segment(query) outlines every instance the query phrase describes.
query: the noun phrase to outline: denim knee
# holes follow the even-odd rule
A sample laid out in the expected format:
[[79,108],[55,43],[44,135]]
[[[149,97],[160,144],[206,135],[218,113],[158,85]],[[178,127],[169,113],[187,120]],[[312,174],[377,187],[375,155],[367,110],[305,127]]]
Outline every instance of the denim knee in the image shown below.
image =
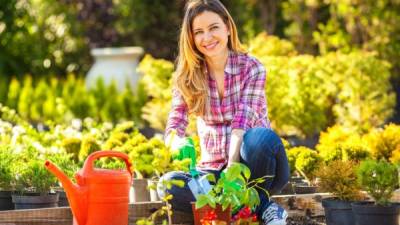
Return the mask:
[[242,158],[246,161],[251,161],[255,157],[260,154],[265,154],[270,157],[275,157],[279,148],[277,148],[277,145],[282,145],[280,137],[272,130],[268,128],[260,127],[250,129],[244,134],[242,147],[241,150],[241,154]]
[[170,194],[174,195],[174,187],[173,187],[170,189],[165,188],[164,185],[164,181],[179,180],[184,180],[183,177],[184,176],[182,172],[176,171],[172,171],[163,175],[160,179],[157,185],[157,192],[160,198],[163,198],[166,194]]

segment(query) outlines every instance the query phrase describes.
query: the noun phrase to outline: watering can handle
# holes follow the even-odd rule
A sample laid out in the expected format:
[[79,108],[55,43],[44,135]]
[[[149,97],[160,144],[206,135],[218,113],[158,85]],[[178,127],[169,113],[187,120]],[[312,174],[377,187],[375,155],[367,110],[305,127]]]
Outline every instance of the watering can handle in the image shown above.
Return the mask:
[[84,166],[83,170],[89,172],[91,172],[93,168],[93,162],[99,158],[104,157],[116,157],[120,158],[124,160],[127,167],[128,172],[132,175],[131,166],[133,165],[129,162],[129,158],[127,154],[121,152],[109,150],[100,150],[102,151],[97,151],[89,155],[84,164]]

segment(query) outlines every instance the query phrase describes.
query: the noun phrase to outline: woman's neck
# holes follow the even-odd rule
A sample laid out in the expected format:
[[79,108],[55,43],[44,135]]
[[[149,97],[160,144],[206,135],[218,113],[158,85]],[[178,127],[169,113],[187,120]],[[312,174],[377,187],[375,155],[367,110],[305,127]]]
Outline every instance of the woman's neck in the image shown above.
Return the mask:
[[227,61],[229,53],[229,51],[227,48],[224,52],[211,58],[207,57],[206,56],[206,61],[208,68],[212,74],[218,74],[224,71]]

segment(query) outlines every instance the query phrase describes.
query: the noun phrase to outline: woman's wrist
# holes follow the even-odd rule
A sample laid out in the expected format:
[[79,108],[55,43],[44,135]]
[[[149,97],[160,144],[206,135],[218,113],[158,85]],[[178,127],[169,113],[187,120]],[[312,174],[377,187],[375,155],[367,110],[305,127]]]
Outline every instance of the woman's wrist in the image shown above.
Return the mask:
[[227,167],[229,167],[232,163],[237,162],[239,162],[240,158],[240,150],[242,142],[244,131],[245,130],[239,129],[236,129],[232,130],[230,143],[229,152],[228,162]]

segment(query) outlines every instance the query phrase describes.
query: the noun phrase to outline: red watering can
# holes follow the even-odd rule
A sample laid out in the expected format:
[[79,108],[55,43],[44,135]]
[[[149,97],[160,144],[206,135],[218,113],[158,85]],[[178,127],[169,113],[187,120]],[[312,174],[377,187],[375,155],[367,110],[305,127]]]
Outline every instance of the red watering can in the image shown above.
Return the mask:
[[[75,174],[77,184],[71,182],[67,176],[57,167],[49,161],[45,162],[45,167],[59,179],[67,195],[74,217],[74,225],[128,225],[128,219],[129,191],[132,179],[131,165],[127,155],[121,152],[113,151],[97,151],[88,156],[82,169]],[[97,159],[103,157],[117,157],[123,159],[127,165],[127,170],[114,170],[94,168],[93,162]]]

